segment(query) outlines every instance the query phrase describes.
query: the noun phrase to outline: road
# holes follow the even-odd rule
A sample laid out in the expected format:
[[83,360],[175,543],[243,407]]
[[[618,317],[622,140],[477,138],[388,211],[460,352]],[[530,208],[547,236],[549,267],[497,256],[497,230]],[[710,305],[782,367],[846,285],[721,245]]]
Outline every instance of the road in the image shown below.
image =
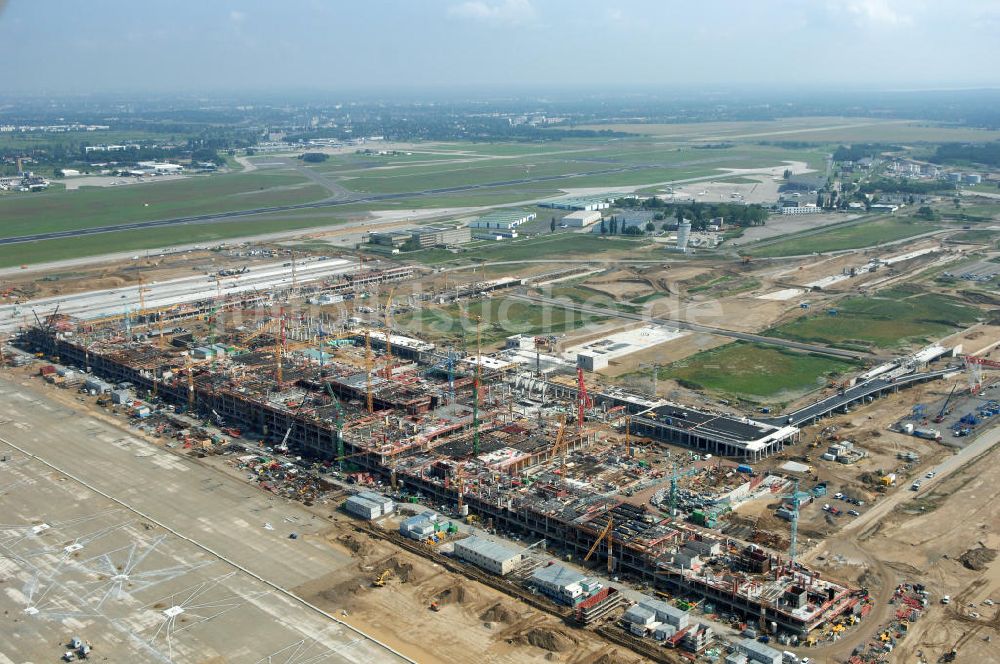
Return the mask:
[[723,328],[680,320],[633,313],[539,296],[513,294],[508,297],[540,305],[559,307],[593,315],[614,317],[651,323],[696,332],[718,335],[739,340],[785,347],[791,349],[858,360],[872,360],[872,355],[868,353],[840,349],[754,334],[730,330]]
[[[218,278],[202,274],[146,284],[145,308],[150,309],[203,300],[220,292],[223,296],[256,290],[265,291],[291,286],[292,278],[290,262],[256,265],[244,274]],[[42,298],[16,305],[0,305],[0,331],[9,331],[16,328],[32,310],[41,317],[53,312],[58,307],[60,312],[85,319],[121,314],[126,310],[139,311],[139,286],[123,287]],[[358,268],[355,260],[337,259],[318,260],[311,258],[296,262],[295,277],[296,284],[304,284],[352,271]]]

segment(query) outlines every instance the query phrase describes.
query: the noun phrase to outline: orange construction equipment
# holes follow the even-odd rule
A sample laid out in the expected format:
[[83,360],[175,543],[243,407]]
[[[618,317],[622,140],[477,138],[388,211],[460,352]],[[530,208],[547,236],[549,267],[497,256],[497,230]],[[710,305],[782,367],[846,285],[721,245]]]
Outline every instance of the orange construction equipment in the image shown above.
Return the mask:
[[607,569],[609,573],[613,571],[613,519],[609,513],[607,523],[584,558],[584,561],[588,561],[597,549],[602,540],[606,540],[607,554]]

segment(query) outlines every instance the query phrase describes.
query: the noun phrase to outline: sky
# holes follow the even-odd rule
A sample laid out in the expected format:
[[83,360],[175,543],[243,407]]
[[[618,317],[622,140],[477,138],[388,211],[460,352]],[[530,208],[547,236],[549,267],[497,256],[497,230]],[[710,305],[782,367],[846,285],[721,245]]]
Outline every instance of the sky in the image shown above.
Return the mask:
[[1000,0],[559,0],[169,0],[158,2],[127,0],[0,0],[0,44],[4,45],[2,89],[11,93],[278,91],[287,90],[390,92],[439,89],[516,90],[547,88],[598,91],[602,88],[663,89],[761,85],[794,90],[838,87],[887,89],[1000,86]]

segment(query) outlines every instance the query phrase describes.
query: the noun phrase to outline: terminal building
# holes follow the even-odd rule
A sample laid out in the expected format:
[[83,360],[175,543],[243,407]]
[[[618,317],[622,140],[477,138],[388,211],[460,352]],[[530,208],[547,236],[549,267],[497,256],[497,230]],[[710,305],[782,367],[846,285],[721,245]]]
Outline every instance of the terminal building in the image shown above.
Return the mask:
[[750,461],[758,461],[784,449],[785,445],[792,444],[798,440],[800,430],[793,426],[779,426],[733,416],[703,412],[673,404],[652,407],[631,418],[631,433],[681,445],[712,454],[741,458]]

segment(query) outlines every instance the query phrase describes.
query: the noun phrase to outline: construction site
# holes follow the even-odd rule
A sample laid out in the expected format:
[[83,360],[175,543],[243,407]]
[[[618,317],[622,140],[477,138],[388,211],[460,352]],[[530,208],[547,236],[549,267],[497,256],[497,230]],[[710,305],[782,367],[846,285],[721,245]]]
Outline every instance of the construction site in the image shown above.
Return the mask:
[[[796,558],[796,527],[802,498],[796,473],[756,465],[801,440],[800,426],[906,387],[963,371],[953,363],[918,369],[948,354],[945,349],[865,375],[830,399],[784,415],[757,420],[722,412],[701,410],[618,389],[589,391],[582,367],[564,377],[541,375],[531,363],[520,364],[482,349],[479,320],[471,322],[477,337],[475,353],[459,353],[391,330],[391,285],[413,276],[410,267],[390,268],[349,272],[332,282],[149,308],[143,303],[136,313],[85,319],[53,311],[24,332],[22,346],[59,364],[43,369],[52,381],[124,406],[158,436],[191,436],[201,421],[229,438],[257,440],[266,449],[295,453],[319,462],[338,477],[363,486],[382,487],[397,499],[434,505],[458,519],[478,523],[488,532],[544,540],[561,558],[600,563],[609,577],[626,578],[659,592],[712,606],[712,611],[791,643],[806,642],[819,627],[860,617],[869,603],[866,589],[826,579]],[[742,503],[778,498],[785,504],[791,535],[768,539],[747,531],[747,540],[735,536],[733,513]],[[347,320],[297,306],[304,299],[348,298],[359,301],[390,288],[383,321],[374,307],[354,307],[358,315]],[[279,473],[257,469],[262,488],[310,503],[321,498],[323,482],[286,493]],[[193,451],[212,454],[220,439],[198,443]]]

